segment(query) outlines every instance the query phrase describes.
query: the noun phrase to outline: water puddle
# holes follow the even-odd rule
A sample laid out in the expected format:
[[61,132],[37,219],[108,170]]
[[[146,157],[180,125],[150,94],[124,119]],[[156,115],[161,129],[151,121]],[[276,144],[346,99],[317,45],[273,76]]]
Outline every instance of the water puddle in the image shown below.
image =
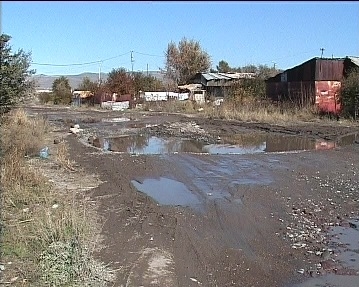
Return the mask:
[[103,117],[102,122],[109,122],[113,123],[126,122],[131,120],[128,118],[124,118],[118,117],[116,118],[104,118]]
[[178,181],[163,177],[158,178],[149,178],[142,181],[134,180],[131,181],[134,186],[141,192],[146,194],[156,200],[159,204],[164,205],[187,206],[195,206],[201,203],[199,200],[184,184]]
[[357,133],[353,133],[355,134],[351,134],[340,137],[337,142],[340,146],[353,144],[354,143],[356,142],[357,144],[359,141],[359,134]]
[[211,154],[247,154],[281,152],[293,152],[307,150],[315,150],[332,149],[336,147],[354,143],[357,139],[357,135],[352,135],[343,137],[337,142],[332,142],[321,140],[314,140],[292,136],[265,135],[261,134],[251,135],[239,135],[224,139],[219,140],[217,144],[210,144],[192,139],[176,138],[168,138],[139,134],[137,135],[126,135],[117,137],[97,139],[98,141],[106,144],[106,148],[102,147],[106,150],[117,152],[136,154],[161,154],[184,153]]
[[328,233],[329,237],[329,243],[328,248],[332,250],[335,255],[334,259],[336,264],[340,266],[336,273],[327,273],[326,275],[315,278],[311,278],[304,282],[293,286],[294,287],[309,287],[314,286],[323,287],[327,286],[336,287],[340,287],[344,286],[349,287],[355,287],[359,286],[359,219],[353,219],[348,221],[349,226],[338,226],[332,227]]
[[359,219],[353,219],[348,221],[349,227],[338,226],[334,227],[330,230],[329,235],[331,238],[329,247],[337,252],[334,252],[337,254],[336,261],[340,263],[343,267],[357,270],[359,273]]

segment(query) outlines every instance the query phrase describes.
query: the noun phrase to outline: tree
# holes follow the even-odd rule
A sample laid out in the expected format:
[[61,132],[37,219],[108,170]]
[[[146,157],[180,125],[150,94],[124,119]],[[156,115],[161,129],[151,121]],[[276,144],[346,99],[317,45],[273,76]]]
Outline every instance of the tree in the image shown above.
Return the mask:
[[257,72],[259,78],[265,80],[278,74],[280,71],[273,67],[269,67],[266,65],[258,65]]
[[108,75],[107,82],[106,80],[106,85],[110,91],[112,93],[116,93],[119,95],[130,94],[134,94],[134,81],[130,74],[126,72],[125,68],[119,68],[117,69],[112,69],[112,70]]
[[226,73],[231,72],[234,70],[229,66],[228,62],[227,62],[223,60],[221,60],[220,62],[219,60],[219,63],[216,67],[218,72],[221,73]]
[[31,61],[31,53],[26,53],[21,49],[14,53],[12,51],[9,42],[11,39],[10,35],[2,34],[0,36],[0,114],[7,112],[24,96],[34,89],[34,82],[29,79],[36,72],[29,69]]
[[252,100],[262,100],[266,98],[266,87],[265,80],[270,77],[274,76],[280,72],[280,70],[278,70],[273,67],[271,68],[266,65],[257,65],[259,66],[251,65],[247,65],[243,67],[238,69],[245,73],[256,73],[256,77],[249,79],[242,79],[232,86],[230,90],[230,95],[236,103],[241,104],[245,101]]
[[69,83],[69,79],[64,76],[58,77],[60,78],[55,79],[52,85],[52,90],[54,98],[54,104],[70,104],[72,101],[72,96],[71,87]]
[[257,66],[256,66],[252,64],[244,66],[241,69],[242,72],[245,73],[256,73],[258,70]]
[[140,72],[138,72],[134,74],[134,79],[133,77],[134,83],[134,89],[136,94],[138,94],[140,90],[141,91],[162,91],[166,90],[162,82],[154,77],[154,76],[149,75],[147,76]]
[[167,73],[167,77],[172,80],[177,84],[184,84],[194,75],[199,72],[208,72],[211,66],[211,61],[210,57],[207,52],[203,51],[198,41],[192,40],[188,40],[184,38],[178,43],[178,48],[174,42],[170,42],[165,53],[166,60],[165,64]]
[[343,81],[342,82],[340,93],[341,97],[341,103],[343,106],[343,114],[346,116],[352,116],[356,117],[357,116],[355,112],[358,112],[359,104],[359,68],[352,68],[347,74]]
[[95,82],[91,81],[89,77],[84,77],[82,81],[78,87],[79,90],[84,91],[88,91],[95,92],[97,90],[98,86],[99,85]]

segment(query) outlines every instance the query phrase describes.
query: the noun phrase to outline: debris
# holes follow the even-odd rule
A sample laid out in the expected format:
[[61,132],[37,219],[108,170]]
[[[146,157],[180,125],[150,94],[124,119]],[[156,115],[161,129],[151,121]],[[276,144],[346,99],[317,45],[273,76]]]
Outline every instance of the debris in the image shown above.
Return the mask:
[[54,144],[58,144],[62,141],[58,138],[55,138],[54,140]]
[[192,277],[190,277],[190,280],[199,284],[200,286],[202,283],[196,279]]
[[78,134],[80,132],[84,130],[79,128],[74,127],[72,128],[70,128],[70,132],[74,134]]
[[49,153],[49,149],[47,146],[43,148],[40,150],[39,156],[42,158],[48,158]]
[[304,274],[304,269],[299,269],[297,272],[301,274]]

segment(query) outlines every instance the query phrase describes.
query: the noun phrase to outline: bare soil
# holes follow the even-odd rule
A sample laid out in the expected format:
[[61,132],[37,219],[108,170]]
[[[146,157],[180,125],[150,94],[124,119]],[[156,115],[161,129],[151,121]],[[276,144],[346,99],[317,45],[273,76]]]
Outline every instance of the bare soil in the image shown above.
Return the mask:
[[[102,232],[104,248],[96,256],[117,270],[116,286],[294,286],[315,278],[319,279],[329,274],[340,275],[342,279],[355,284],[359,282],[359,270],[344,265],[337,259],[340,252],[331,245],[328,254],[324,254],[330,243],[329,229],[338,226],[356,229],[347,220],[359,217],[359,144],[354,143],[328,150],[314,150],[284,153],[269,153],[234,155],[173,154],[157,155],[136,155],[106,152],[87,143],[89,136],[123,135],[136,132],[202,139],[208,142],[233,134],[259,132],[295,135],[299,137],[330,140],[334,141],[347,134],[359,133],[359,125],[346,126],[340,122],[319,121],[283,126],[260,123],[248,123],[174,114],[142,112],[119,112],[79,109],[33,106],[27,108],[28,113],[44,115],[58,129],[53,138],[63,137],[68,144],[71,158],[83,172],[73,174],[80,183],[84,173],[94,175],[99,186],[83,192],[94,201],[103,225]],[[183,183],[202,202],[199,208],[165,205],[161,205],[153,199],[135,188],[130,181],[161,177],[169,178]],[[68,133],[69,127],[77,122],[83,131],[77,135]],[[111,118],[126,118],[128,121],[110,121]]]

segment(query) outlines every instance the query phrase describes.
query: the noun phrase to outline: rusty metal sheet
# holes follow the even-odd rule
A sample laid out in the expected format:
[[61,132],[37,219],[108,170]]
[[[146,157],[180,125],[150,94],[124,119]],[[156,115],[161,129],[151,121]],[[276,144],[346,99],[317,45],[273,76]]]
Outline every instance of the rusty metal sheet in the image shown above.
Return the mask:
[[344,59],[317,59],[316,65],[316,69],[315,80],[318,81],[338,81],[342,80],[344,71]]
[[331,113],[335,114],[339,114],[341,110],[340,97],[340,93],[341,81],[316,81],[315,84],[316,95],[315,102],[316,105],[321,112]]
[[313,58],[301,64],[290,69],[288,69],[279,74],[274,77],[269,78],[266,82],[279,82],[281,81],[294,82],[321,81],[338,81],[342,80],[344,72],[344,59],[340,58],[331,59],[323,58]]

